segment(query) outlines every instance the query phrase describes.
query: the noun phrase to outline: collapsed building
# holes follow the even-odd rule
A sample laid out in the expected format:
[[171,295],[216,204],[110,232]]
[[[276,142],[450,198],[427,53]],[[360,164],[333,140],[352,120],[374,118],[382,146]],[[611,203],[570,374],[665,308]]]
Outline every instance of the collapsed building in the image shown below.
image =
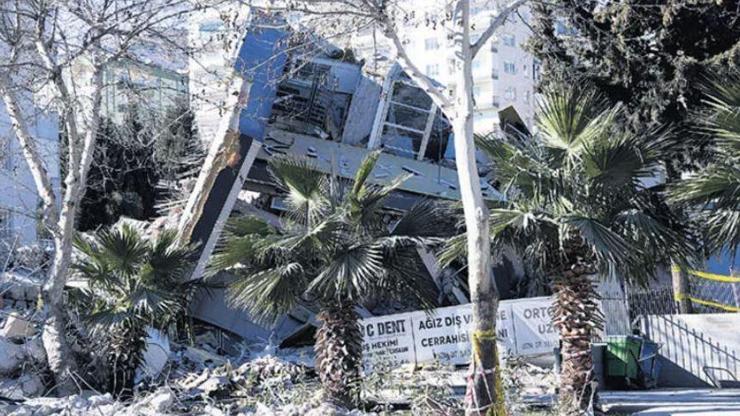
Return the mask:
[[[382,149],[382,154],[370,180],[379,184],[409,173],[409,178],[389,200],[386,208],[390,215],[405,211],[422,199],[460,200],[451,125],[429,96],[396,65],[390,65],[383,77],[375,78],[363,73],[363,63],[340,49],[319,41],[318,46],[309,50],[290,44],[290,35],[283,24],[264,16],[248,15],[247,32],[239,41],[207,47],[207,41],[227,38],[223,21],[216,15],[206,15],[192,25],[191,32],[203,53],[191,59],[191,79],[202,84],[191,87],[196,122],[201,138],[209,148],[205,163],[181,217],[179,227],[182,240],[200,245],[200,254],[191,278],[201,278],[225,224],[231,215],[256,215],[276,225],[285,206],[280,191],[270,177],[267,166],[272,157],[306,158],[319,171],[351,179],[365,156],[376,149]],[[284,317],[275,328],[265,328],[254,323],[246,312],[233,309],[226,304],[224,289],[217,288],[198,298],[191,309],[194,317],[247,338],[279,341],[315,323],[311,309],[302,308]],[[468,302],[465,275],[453,270],[441,270],[431,252],[420,252],[426,271],[439,289],[439,304],[446,305]],[[513,256],[504,256],[495,267],[496,283],[504,298],[514,296],[524,272]],[[503,197],[486,178],[491,168],[482,157],[479,162],[483,197],[494,201]],[[514,110],[510,107],[502,112],[501,118],[521,124]],[[367,317],[373,312],[362,309],[361,314]],[[218,276],[220,281],[228,280],[230,276]]]

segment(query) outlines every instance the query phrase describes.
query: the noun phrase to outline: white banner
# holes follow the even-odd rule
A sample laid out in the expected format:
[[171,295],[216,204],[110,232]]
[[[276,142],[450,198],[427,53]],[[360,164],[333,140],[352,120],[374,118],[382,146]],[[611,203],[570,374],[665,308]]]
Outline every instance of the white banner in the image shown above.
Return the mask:
[[[465,304],[424,311],[418,311],[360,320],[364,340],[363,344],[365,368],[369,369],[375,364],[381,363],[393,367],[406,363],[417,363],[437,361],[450,364],[463,365],[469,362],[471,353],[470,333],[471,315],[471,304]],[[502,355],[522,356],[537,355],[551,352],[558,342],[558,335],[551,324],[552,308],[552,297],[540,297],[506,301],[502,301],[499,306],[496,329],[499,350]]]
[[557,330],[552,325],[553,308],[552,303],[552,299],[548,297],[546,302],[533,302],[515,301],[510,304],[511,314],[513,317],[513,325],[515,329],[515,347],[516,355],[523,356],[536,355],[553,351],[557,346],[559,337]]
[[415,362],[414,345],[412,331],[412,323],[410,314],[398,314],[364,319],[359,322],[363,336],[363,358],[366,368],[370,369],[373,363],[381,363],[392,367],[396,367],[403,364]]

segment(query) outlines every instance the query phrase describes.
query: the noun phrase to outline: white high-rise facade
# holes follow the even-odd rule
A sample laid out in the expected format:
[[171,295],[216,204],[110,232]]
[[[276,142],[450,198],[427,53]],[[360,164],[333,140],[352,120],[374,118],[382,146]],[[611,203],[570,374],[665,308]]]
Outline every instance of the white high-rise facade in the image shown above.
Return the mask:
[[[31,173],[21,151],[3,102],[0,101],[0,263],[4,260],[4,254],[17,247],[35,243],[46,238],[39,221],[39,211],[41,204]],[[59,157],[59,133],[57,116],[35,109],[23,112],[29,116],[26,122],[30,132],[36,141],[39,153],[43,160],[56,195],[59,195],[61,183]],[[33,108],[32,100],[23,100],[22,105],[27,108]]]
[[[482,133],[496,129],[498,124],[498,111],[510,106],[514,107],[527,126],[531,128],[535,106],[535,88],[537,77],[537,61],[524,47],[532,33],[527,24],[530,18],[530,11],[525,7],[521,7],[518,13],[513,14],[480,51],[473,63],[474,91],[476,109],[475,130]],[[418,68],[428,76],[449,88],[454,88],[453,43],[444,29],[421,26],[420,27],[404,28],[401,34],[406,44],[406,51]],[[393,60],[392,50],[383,40],[382,34],[378,33],[365,32],[352,40],[351,46],[363,57],[383,56]],[[473,40],[484,31],[495,14],[491,4],[496,3],[489,0],[479,0],[470,5],[474,23]],[[422,6],[425,0],[414,0]]]

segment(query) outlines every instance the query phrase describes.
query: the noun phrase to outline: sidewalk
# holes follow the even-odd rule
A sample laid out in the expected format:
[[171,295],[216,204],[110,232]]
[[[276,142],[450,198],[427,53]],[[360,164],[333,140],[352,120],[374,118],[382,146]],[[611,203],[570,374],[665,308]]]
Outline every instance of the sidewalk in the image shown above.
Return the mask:
[[640,412],[639,415],[648,416],[689,415],[693,416],[714,415],[728,416],[733,415],[740,416],[740,389],[660,389],[647,391],[605,391],[599,393],[602,408],[611,413],[623,413]]

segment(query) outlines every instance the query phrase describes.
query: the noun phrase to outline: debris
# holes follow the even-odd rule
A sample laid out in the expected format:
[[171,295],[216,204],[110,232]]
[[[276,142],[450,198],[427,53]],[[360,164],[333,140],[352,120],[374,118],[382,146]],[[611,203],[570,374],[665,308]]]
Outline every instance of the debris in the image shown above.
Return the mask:
[[164,333],[150,327],[146,329],[148,335],[146,340],[147,346],[143,354],[144,361],[141,367],[137,371],[136,382],[139,382],[145,378],[154,378],[158,376],[168,361],[170,353],[170,345],[168,337]]
[[0,295],[12,301],[31,303],[35,302],[39,295],[42,282],[38,277],[28,273],[22,273],[17,271],[13,272],[6,271],[0,274]]
[[258,402],[256,405],[256,409],[255,416],[276,416],[276,413],[264,404]]
[[6,319],[2,329],[0,329],[0,336],[7,338],[25,338],[33,336],[36,332],[36,329],[31,322],[16,312],[11,312]]
[[0,382],[0,396],[8,399],[20,401],[30,397],[36,397],[44,393],[44,386],[41,378],[37,375],[28,373],[24,373],[19,377],[15,379],[5,379]]
[[35,363],[46,363],[46,352],[42,344],[41,338],[36,337],[38,338],[28,339],[22,346],[23,351],[26,355],[29,358]]
[[0,337],[0,374],[9,374],[19,369],[23,363],[23,360],[25,356],[22,345],[15,344],[9,341],[8,339]]
[[229,381],[227,377],[223,376],[215,376],[215,375],[208,378],[196,388],[202,392],[202,395],[209,396],[225,388],[229,385]]
[[152,410],[155,415],[163,414],[171,407],[175,400],[175,396],[171,390],[163,388],[160,388],[143,403],[147,406],[148,410]]

